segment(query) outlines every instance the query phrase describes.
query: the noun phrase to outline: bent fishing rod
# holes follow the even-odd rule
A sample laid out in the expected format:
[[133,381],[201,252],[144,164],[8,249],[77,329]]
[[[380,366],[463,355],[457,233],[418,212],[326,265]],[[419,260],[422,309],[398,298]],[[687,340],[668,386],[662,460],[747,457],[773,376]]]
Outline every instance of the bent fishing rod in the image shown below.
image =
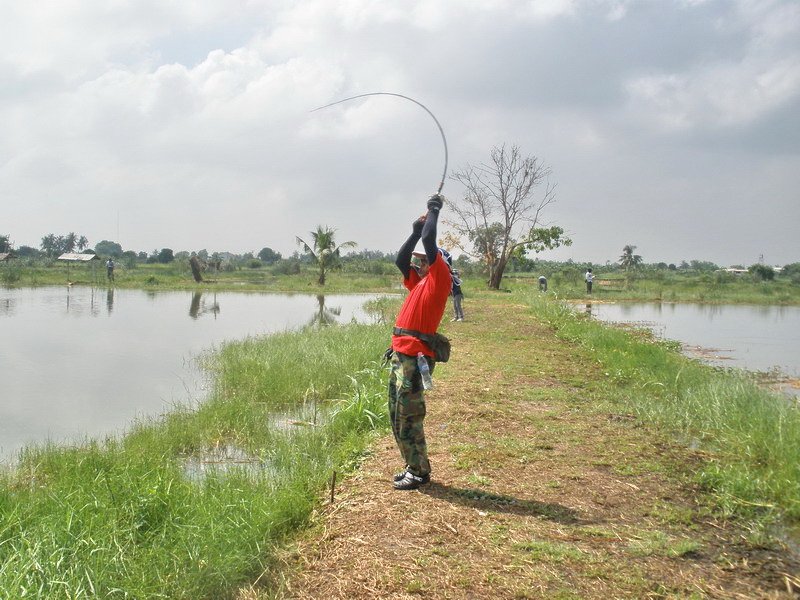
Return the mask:
[[410,97],[401,94],[386,92],[372,92],[349,97],[314,109],[308,112],[313,112],[342,103],[359,98],[371,96],[382,95],[393,96],[408,100],[416,104],[425,110],[429,114],[436,124],[440,132],[444,147],[444,168],[441,181],[439,184],[436,194],[440,193],[443,187],[446,177],[448,165],[448,149],[444,131],[438,120],[432,112],[424,105],[418,101]]

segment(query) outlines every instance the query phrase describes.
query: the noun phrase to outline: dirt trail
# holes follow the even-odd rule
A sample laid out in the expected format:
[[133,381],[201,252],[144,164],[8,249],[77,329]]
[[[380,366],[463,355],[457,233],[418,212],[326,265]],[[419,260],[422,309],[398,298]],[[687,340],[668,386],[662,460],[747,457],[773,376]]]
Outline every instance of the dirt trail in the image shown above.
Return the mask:
[[391,435],[381,439],[359,472],[339,485],[334,503],[319,515],[320,526],[309,533],[286,559],[296,568],[283,597],[287,599],[561,599],[666,598],[785,599],[800,597],[799,566],[779,548],[754,548],[733,524],[720,520],[703,502],[703,493],[690,484],[690,473],[701,466],[705,457],[672,443],[629,416],[598,409],[600,367],[534,319],[524,307],[497,300],[475,300],[466,304],[468,322],[446,324],[454,349],[451,361],[435,371],[436,388],[428,394],[427,440],[433,469],[432,482],[416,492],[392,491],[389,476],[402,466]]

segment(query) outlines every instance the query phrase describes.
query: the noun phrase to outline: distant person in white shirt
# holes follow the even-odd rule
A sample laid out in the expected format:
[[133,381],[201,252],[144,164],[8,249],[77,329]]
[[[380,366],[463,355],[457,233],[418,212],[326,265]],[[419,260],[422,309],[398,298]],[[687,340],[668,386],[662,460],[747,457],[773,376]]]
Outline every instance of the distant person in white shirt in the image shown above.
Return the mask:
[[539,290],[542,291],[546,292],[547,290],[547,281],[546,276],[542,275],[538,277],[539,286]]
[[592,286],[594,275],[593,277],[592,268],[588,268],[588,269],[585,275],[586,286],[586,290],[587,294],[592,294]]

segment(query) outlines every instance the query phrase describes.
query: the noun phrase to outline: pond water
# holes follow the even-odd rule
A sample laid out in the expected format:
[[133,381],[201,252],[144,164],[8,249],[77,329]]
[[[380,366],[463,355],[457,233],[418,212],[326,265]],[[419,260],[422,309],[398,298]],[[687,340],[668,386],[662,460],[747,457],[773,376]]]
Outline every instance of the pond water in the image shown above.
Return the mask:
[[156,292],[152,291],[66,287],[0,289],[0,457],[6,457],[27,443],[49,440],[59,443],[123,432],[137,416],[154,416],[170,410],[173,404],[202,399],[208,383],[194,360],[202,353],[226,341],[295,328],[308,324],[374,320],[362,307],[374,294],[335,295],[275,294],[223,292]]
[[[682,342],[684,354],[698,358],[713,366],[736,367],[758,372],[778,372],[788,379],[800,379],[800,307],[792,306],[719,305],[713,304],[678,303],[589,303],[576,304],[578,308],[603,321],[623,323],[647,327],[660,337]],[[800,394],[791,384],[785,383],[780,388],[794,395]]]

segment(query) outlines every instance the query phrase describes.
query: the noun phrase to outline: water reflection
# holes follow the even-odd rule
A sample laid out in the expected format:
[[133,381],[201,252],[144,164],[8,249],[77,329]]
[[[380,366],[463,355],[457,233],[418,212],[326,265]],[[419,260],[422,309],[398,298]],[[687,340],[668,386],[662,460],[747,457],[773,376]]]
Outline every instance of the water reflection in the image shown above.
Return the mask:
[[192,319],[196,319],[205,314],[213,314],[215,320],[221,310],[218,302],[216,292],[213,296],[213,300],[209,302],[203,301],[203,291],[195,291],[192,295],[189,311],[189,315]]
[[[100,316],[101,312],[101,300],[103,288],[89,288],[89,293],[87,297],[85,288],[80,288],[77,292],[71,285],[67,285],[63,303],[64,313],[73,316],[82,316],[86,314],[93,316]],[[108,293],[106,296],[106,308],[110,311],[113,307],[113,295],[111,301],[111,306],[109,307]]]
[[318,295],[316,296],[318,307],[309,324],[312,326],[327,326],[337,322],[338,317],[341,315],[341,307],[326,307],[324,295]]
[[16,300],[9,298],[4,298],[0,303],[0,316],[12,316],[15,311],[16,305]]
[[[238,293],[230,292],[174,292],[80,287],[53,286],[40,288],[0,288],[0,310],[3,342],[0,346],[0,462],[27,442],[50,440],[62,444],[79,437],[112,434],[124,429],[138,416],[159,414],[171,409],[171,405],[196,402],[205,397],[208,382],[205,374],[196,368],[195,357],[227,341],[318,323],[359,321],[368,323],[375,319],[362,306],[376,294],[331,295]],[[226,304],[224,315],[219,307]]]
[[658,336],[680,341],[683,345],[686,353],[715,366],[744,368],[751,371],[766,373],[776,370],[794,379],[800,375],[800,307],[795,306],[698,304],[680,303],[595,303],[591,310],[593,318],[633,326],[650,328]]

